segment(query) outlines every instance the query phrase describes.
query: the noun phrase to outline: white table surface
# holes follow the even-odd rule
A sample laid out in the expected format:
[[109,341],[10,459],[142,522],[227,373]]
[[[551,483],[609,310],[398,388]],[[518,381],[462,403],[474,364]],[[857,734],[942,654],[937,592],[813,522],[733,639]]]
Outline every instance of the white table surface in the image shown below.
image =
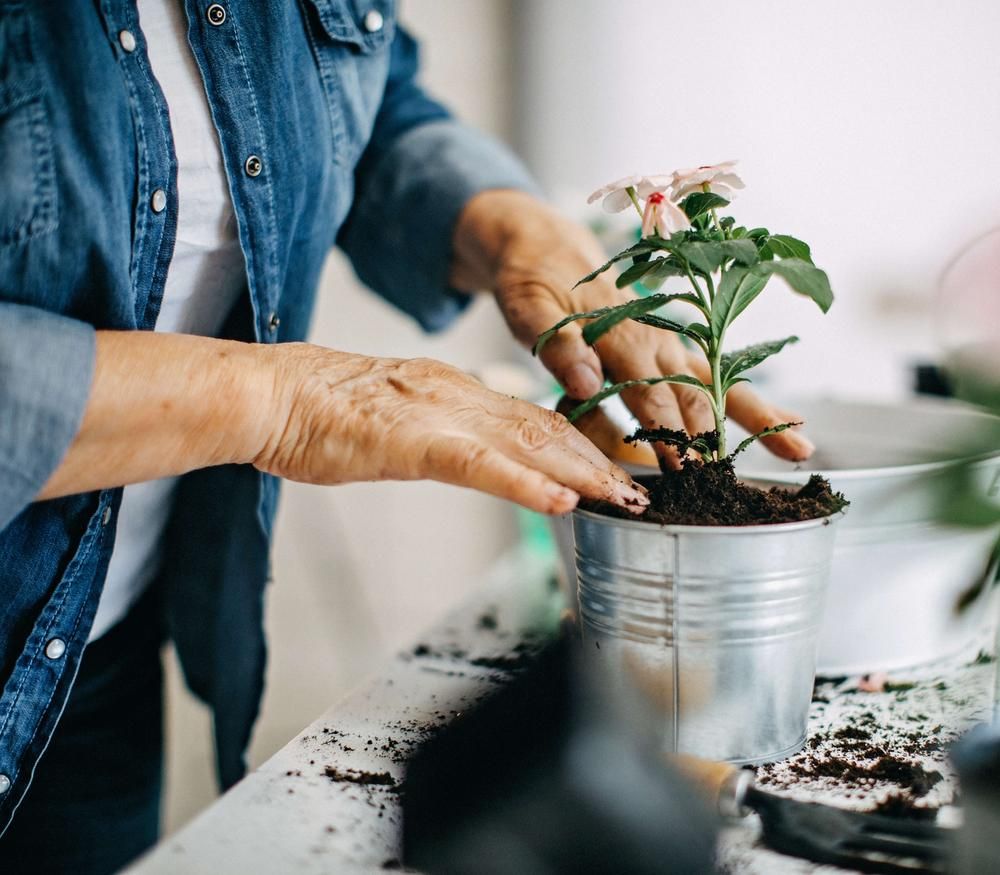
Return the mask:
[[[552,584],[554,566],[545,557],[524,548],[506,557],[467,602],[343,701],[337,703],[276,754],[176,834],[165,840],[128,870],[131,875],[197,875],[380,872],[399,868],[402,813],[395,788],[404,778],[407,755],[435,729],[512,679],[507,671],[481,665],[511,652],[524,641],[535,642],[556,629],[562,601]],[[918,804],[945,807],[955,793],[944,745],[971,724],[989,716],[993,703],[996,664],[975,659],[980,647],[993,646],[985,630],[981,641],[951,659],[890,680],[913,688],[883,693],[858,692],[856,677],[819,685],[810,715],[811,746],[786,762],[757,769],[761,788],[795,797],[866,810],[895,789],[892,784],[877,781],[864,788],[847,788],[835,780],[808,777],[811,766],[832,756],[858,759],[847,747],[857,740],[835,737],[845,727],[861,727],[873,743],[943,776]],[[845,872],[772,853],[759,844],[759,824],[754,815],[723,830],[718,859],[721,871],[754,875]],[[384,775],[385,785],[357,784],[345,779],[364,772]],[[955,810],[944,807],[938,822],[954,820]]]

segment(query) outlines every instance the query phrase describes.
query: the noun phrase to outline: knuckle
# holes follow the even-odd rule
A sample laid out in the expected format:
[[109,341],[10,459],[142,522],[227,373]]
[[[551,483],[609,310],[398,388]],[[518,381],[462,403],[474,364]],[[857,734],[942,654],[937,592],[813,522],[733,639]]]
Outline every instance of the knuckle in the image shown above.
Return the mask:
[[545,448],[551,442],[551,436],[545,430],[526,419],[516,422],[514,427],[515,435],[517,442],[526,449],[536,451]]
[[559,436],[571,433],[573,429],[566,417],[562,413],[545,408],[539,408],[541,421],[544,428],[553,434]]
[[490,451],[486,446],[475,444],[477,445],[462,445],[452,452],[451,461],[452,469],[462,480],[467,482],[474,478],[486,465],[489,459]]

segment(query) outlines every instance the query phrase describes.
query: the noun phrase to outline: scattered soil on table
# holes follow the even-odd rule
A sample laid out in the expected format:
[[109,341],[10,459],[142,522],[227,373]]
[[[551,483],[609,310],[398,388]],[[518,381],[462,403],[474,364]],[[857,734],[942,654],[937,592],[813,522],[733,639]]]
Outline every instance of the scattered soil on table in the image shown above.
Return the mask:
[[372,772],[340,769],[327,765],[324,769],[324,775],[336,783],[348,783],[369,786],[381,786],[396,787],[396,780],[388,772]]
[[483,656],[469,659],[470,664],[480,667],[509,672],[521,672],[536,662],[538,647],[527,642],[520,642],[509,653],[497,656]]
[[913,796],[905,792],[892,792],[869,811],[873,813],[894,818],[931,821],[937,818],[938,808],[931,806],[915,806]]
[[776,487],[764,490],[739,481],[730,460],[708,463],[687,459],[679,471],[669,471],[643,484],[649,489],[650,506],[639,517],[625,509],[604,501],[583,501],[581,507],[621,519],[638,519],[659,524],[727,526],[742,526],[810,520],[828,516],[846,507],[848,503],[842,494],[833,491],[828,481],[815,474],[797,491]]
[[[918,763],[902,759],[885,753],[884,748],[878,747],[870,752],[878,757],[872,762],[856,762],[837,755],[809,756],[787,765],[788,772],[795,777],[810,779],[827,778],[847,787],[869,787],[879,782],[891,783],[907,791],[915,799],[926,795],[944,777],[939,771],[928,771]],[[865,751],[853,751],[863,757]]]

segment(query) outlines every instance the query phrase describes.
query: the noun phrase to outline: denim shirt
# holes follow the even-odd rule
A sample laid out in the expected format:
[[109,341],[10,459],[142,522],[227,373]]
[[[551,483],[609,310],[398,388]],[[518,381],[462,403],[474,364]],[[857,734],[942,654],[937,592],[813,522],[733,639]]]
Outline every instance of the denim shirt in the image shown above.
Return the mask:
[[[6,829],[65,706],[97,606],[114,540],[120,488],[35,503],[78,430],[93,378],[96,329],[153,330],[173,247],[177,211],[176,164],[167,105],[150,69],[136,4],[127,0],[64,0],[58,3],[0,1],[0,683],[0,830]],[[488,188],[532,188],[524,169],[504,148],[455,121],[417,85],[417,45],[397,24],[393,0],[229,0],[221,4],[187,0],[188,38],[201,73],[217,130],[247,267],[247,288],[228,320],[222,336],[267,344],[304,338],[317,282],[328,249],[342,246],[362,280],[429,330],[443,328],[462,308],[465,298],[447,287],[452,232],[459,212],[471,195]],[[261,697],[265,653],[261,618],[278,484],[247,466],[220,466],[182,477],[167,530],[160,584],[166,594],[168,623],[189,685],[213,710],[220,782],[227,787],[244,774],[243,754]]]

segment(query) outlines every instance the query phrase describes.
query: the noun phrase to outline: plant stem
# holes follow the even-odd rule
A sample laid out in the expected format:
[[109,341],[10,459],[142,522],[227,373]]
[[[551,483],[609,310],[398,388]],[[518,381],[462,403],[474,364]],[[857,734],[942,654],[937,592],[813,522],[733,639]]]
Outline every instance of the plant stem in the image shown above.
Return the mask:
[[626,191],[641,220],[643,217],[643,210],[639,203],[635,189],[633,186],[627,186]]
[[694,293],[698,296],[707,309],[710,309],[711,298],[706,298],[705,293],[694,276],[686,259],[682,259],[684,263],[686,274],[692,285]]
[[708,356],[711,368],[712,380],[712,391],[714,400],[713,411],[718,439],[718,448],[716,452],[716,460],[726,458],[726,434],[725,397],[722,389],[721,372],[722,336],[720,335],[710,347]]
[[[713,208],[709,211],[714,221],[716,227],[724,239],[729,239],[729,233],[722,227],[718,217],[716,209]],[[707,182],[702,184],[702,188],[705,193],[711,193],[710,185]]]

